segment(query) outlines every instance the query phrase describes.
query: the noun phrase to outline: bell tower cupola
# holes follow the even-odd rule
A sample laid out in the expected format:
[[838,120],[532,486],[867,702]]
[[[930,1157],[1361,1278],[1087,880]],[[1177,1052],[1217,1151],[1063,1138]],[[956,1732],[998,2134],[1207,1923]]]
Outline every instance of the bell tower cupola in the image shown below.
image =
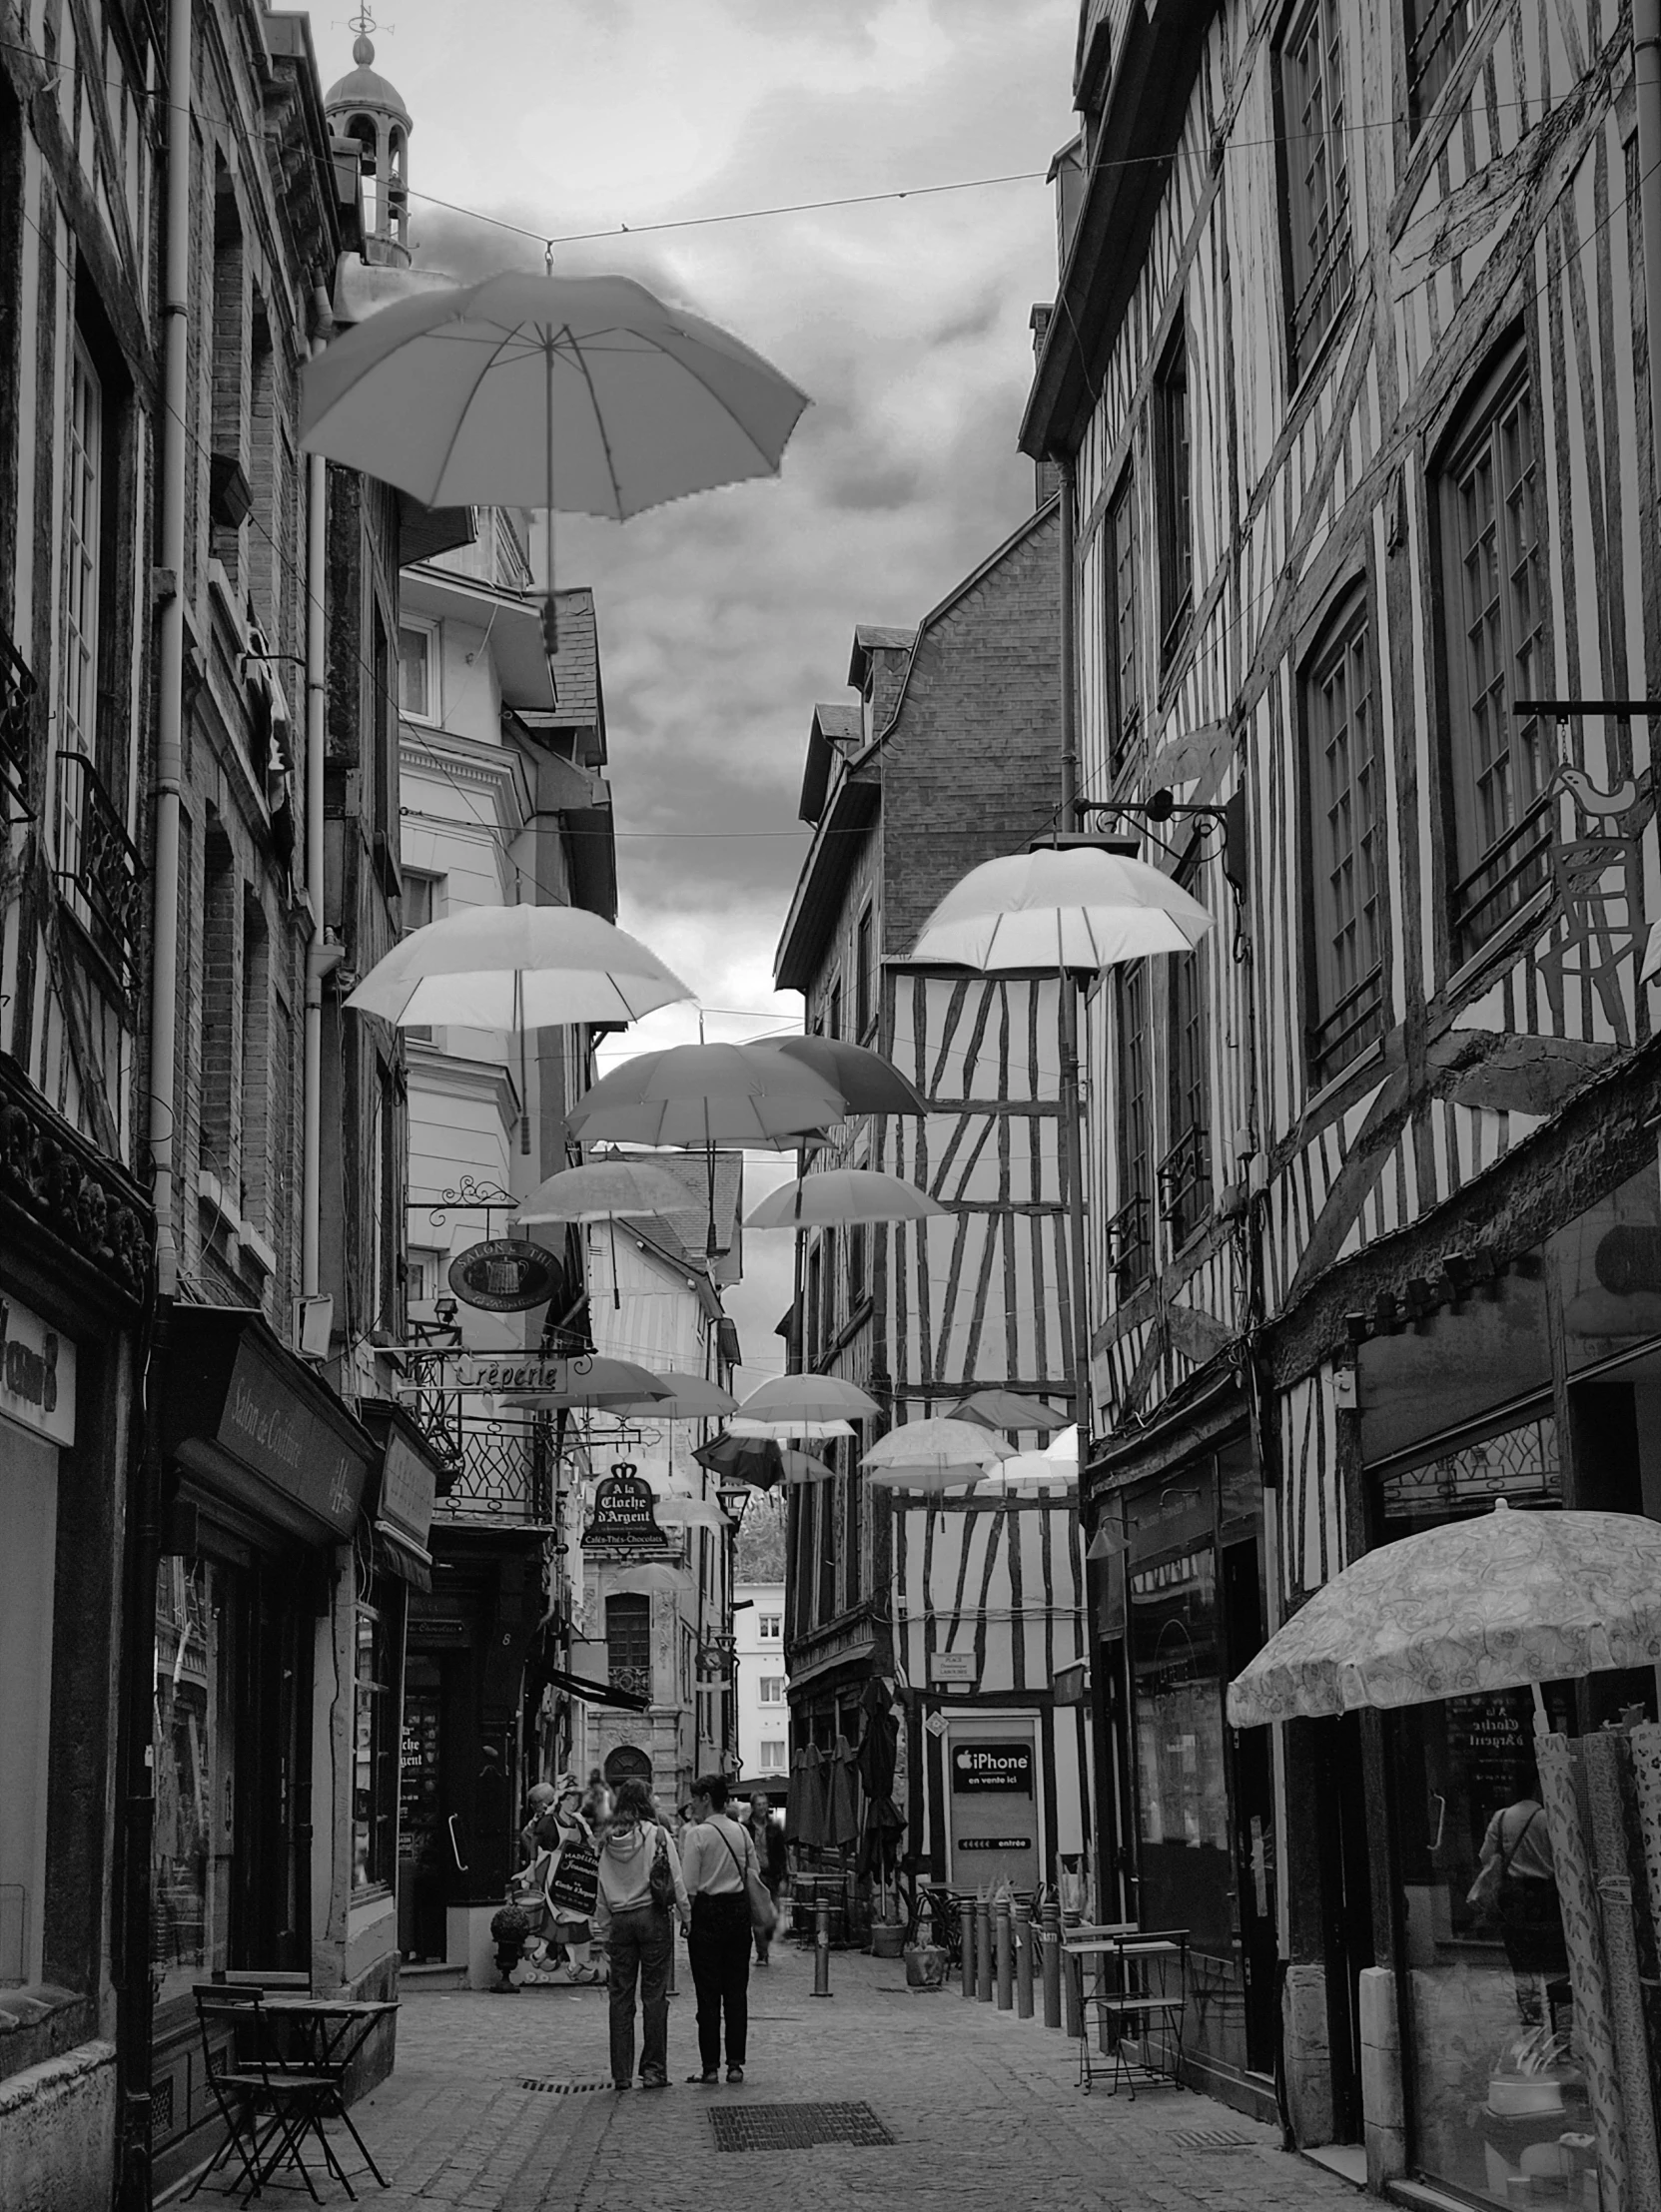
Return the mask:
[[357,141],[364,192],[366,228],[365,260],[372,264],[403,266],[409,265],[408,149],[413,123],[400,93],[374,66],[373,19],[367,6],[351,22],[357,34],[352,52],[356,67],[331,88],[325,98],[325,112],[336,136]]

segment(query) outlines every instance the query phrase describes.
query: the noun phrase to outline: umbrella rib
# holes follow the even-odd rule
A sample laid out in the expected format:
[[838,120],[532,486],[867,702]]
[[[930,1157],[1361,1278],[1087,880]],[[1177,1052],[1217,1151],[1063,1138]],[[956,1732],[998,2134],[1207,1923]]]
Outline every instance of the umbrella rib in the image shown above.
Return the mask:
[[[772,458],[728,402],[691,364],[647,334],[642,334],[653,350],[672,363],[701,387],[727,416],[756,453],[767,464],[769,474],[780,474],[782,460]],[[803,407],[810,402],[787,378],[779,377],[803,400]]]
[[[623,519],[623,495],[615,467],[608,434],[595,389],[578,341],[567,322],[562,328],[562,336],[569,341],[572,358],[587,390],[608,473],[618,517]],[[551,360],[558,342],[550,340],[549,357],[551,377]]]
[[433,480],[432,501],[436,502],[444,474],[449,465],[462,428],[483,381],[497,362],[519,334],[520,325],[510,330],[504,330],[499,340],[490,347],[488,357],[482,364],[468,390],[465,404],[458,408],[450,433],[445,445],[442,459]]

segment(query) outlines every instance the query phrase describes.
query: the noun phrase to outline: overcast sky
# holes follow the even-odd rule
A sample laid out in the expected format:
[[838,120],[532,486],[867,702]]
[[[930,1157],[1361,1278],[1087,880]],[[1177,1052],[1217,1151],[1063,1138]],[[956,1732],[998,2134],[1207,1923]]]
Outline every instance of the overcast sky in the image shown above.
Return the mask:
[[[623,921],[697,990],[712,1039],[801,1026],[801,999],[771,992],[772,957],[807,840],[795,811],[812,705],[842,699],[854,623],[914,624],[1031,509],[1032,467],[1014,448],[1032,366],[1029,310],[1055,290],[1055,226],[1050,190],[1041,181],[556,246],[557,270],[626,273],[732,329],[813,397],[774,481],[730,487],[615,525],[561,518],[558,580],[596,588]],[[399,0],[376,35],[377,63],[411,109],[412,240],[419,263],[464,277],[541,262],[542,247],[434,207],[423,193],[555,237],[848,196],[1043,170],[1071,133],[1070,86],[1078,0]],[[746,1284],[729,1297],[746,1353],[746,1387],[783,1364],[772,1326],[790,1299],[789,1236],[749,1236]],[[696,1034],[694,1015],[666,1014],[613,1042],[609,1057]],[[351,29],[313,17],[326,84],[351,67]],[[750,1202],[788,1169],[751,1160]]]

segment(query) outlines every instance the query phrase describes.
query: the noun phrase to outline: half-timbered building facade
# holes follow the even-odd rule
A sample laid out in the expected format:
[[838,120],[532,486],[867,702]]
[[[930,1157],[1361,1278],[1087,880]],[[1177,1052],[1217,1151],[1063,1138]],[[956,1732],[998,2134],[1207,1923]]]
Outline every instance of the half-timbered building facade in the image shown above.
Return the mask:
[[[1126,830],[1212,909],[1218,926],[1196,955],[1110,972],[1089,993],[1093,1542],[1098,1740],[1125,1816],[1104,1839],[1103,1880],[1142,1920],[1193,1930],[1189,2067],[1196,2080],[1267,2113],[1278,2065],[1300,2141],[1365,2139],[1374,2183],[1409,2168],[1485,2195],[1510,2156],[1469,2119],[1519,2025],[1510,1975],[1464,1899],[1487,1821],[1526,1781],[1527,1701],[1504,1697],[1248,1733],[1225,1728],[1223,1689],[1279,1618],[1362,1549],[1496,1499],[1661,1513],[1645,1418],[1658,1366],[1657,1061],[1645,953],[1659,889],[1649,714],[1661,629],[1643,233],[1661,218],[1644,200],[1631,16],[1574,1],[1086,3],[1075,80],[1082,135],[1059,162],[1062,273],[1023,432],[1024,449],[1060,464],[1075,518],[1081,828]],[[1560,1691],[1583,1727],[1656,1699],[1655,1681],[1605,1677]]]
[[[846,1124],[812,1163],[882,1167],[926,1188],[950,1210],[927,1221],[823,1229],[803,1237],[792,1327],[801,1365],[853,1379],[884,1406],[883,1425],[941,1414],[972,1389],[992,1384],[1066,1400],[1071,1370],[1067,1212],[1060,1139],[1057,983],[977,978],[912,963],[909,953],[930,910],[963,871],[1052,823],[1059,784],[1057,514],[1052,496],[914,631],[860,627],[848,675],[856,700],[815,709],[799,811],[815,830],[776,962],[778,985],[804,993],[808,1030],[873,1046],[895,1062],[930,1104],[926,1117],[865,1117]],[[1053,1878],[1058,1855],[1083,1853],[1089,1822],[1088,1747],[1079,1709],[1057,1708],[1051,1677],[1083,1653],[1083,1567],[1074,1494],[923,1502],[871,1488],[857,1464],[880,1424],[863,1424],[858,1437],[824,1446],[837,1472],[791,1495],[786,1630],[793,1754],[832,1759],[859,1744],[861,1692],[874,1676],[897,1685],[903,1752],[895,1799],[907,1822],[901,1855],[923,1878],[974,1888],[1005,1878],[1024,1888]],[[974,1752],[1016,1746],[1012,1790],[987,1793]]]

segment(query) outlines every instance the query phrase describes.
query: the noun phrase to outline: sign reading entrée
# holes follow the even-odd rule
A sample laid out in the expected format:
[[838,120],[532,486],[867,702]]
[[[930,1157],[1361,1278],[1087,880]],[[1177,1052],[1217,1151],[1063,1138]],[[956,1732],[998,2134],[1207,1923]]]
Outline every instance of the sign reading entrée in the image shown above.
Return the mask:
[[582,1535],[582,1548],[586,1552],[613,1550],[633,1552],[670,1549],[668,1541],[655,1519],[654,1494],[648,1482],[639,1477],[632,1463],[614,1462],[612,1475],[597,1484],[592,1517]]
[[957,1842],[957,1848],[966,1851],[1013,1850],[1018,1851],[1033,1849],[1033,1843],[1031,1838],[1012,1837],[1008,1838],[960,1838]]
[[957,1743],[952,1750],[952,1790],[957,1794],[1006,1793],[1033,1796],[1033,1746],[1029,1743],[1007,1742],[1003,1743]]
[[499,1238],[472,1244],[451,1261],[448,1271],[448,1284],[460,1300],[478,1309],[497,1312],[521,1311],[550,1302],[561,1282],[563,1273],[553,1253],[523,1238]]

